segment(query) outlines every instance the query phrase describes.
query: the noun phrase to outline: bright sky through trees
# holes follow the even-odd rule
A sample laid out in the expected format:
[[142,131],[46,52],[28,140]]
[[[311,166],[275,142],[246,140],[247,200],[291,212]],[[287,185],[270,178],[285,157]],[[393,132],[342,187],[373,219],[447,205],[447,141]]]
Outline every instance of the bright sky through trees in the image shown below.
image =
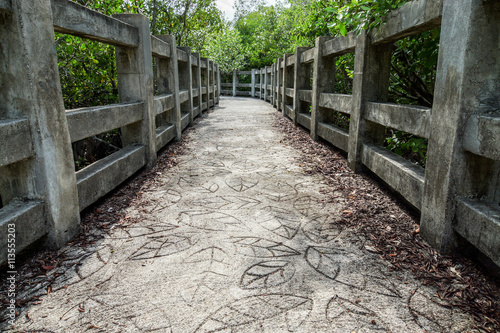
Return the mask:
[[[235,0],[216,0],[216,4],[219,9],[224,12],[227,19],[232,20],[234,15],[234,9],[233,7]],[[274,0],[265,0],[266,4],[271,5],[275,4],[277,2]]]

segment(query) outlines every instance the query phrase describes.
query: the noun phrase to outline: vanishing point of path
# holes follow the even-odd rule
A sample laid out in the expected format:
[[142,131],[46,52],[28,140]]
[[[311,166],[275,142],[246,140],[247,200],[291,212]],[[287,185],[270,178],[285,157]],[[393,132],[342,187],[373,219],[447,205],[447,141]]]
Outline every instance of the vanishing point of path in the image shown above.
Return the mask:
[[222,98],[219,106],[188,134],[187,153],[180,157],[180,163],[158,178],[156,183],[142,194],[143,204],[128,207],[127,216],[137,222],[111,230],[82,257],[81,249],[69,246],[62,249],[66,255],[84,259],[82,264],[53,277],[51,292],[40,298],[40,302],[23,310],[14,330],[45,332],[298,332],[472,332],[473,320],[458,310],[442,306],[434,291],[401,272],[397,276],[378,256],[359,248],[360,238],[350,229],[340,231],[331,227],[329,222],[340,214],[340,207],[326,201],[329,189],[322,177],[304,173],[297,161],[299,152],[281,143],[282,134],[272,127],[274,109],[268,104],[256,99]]

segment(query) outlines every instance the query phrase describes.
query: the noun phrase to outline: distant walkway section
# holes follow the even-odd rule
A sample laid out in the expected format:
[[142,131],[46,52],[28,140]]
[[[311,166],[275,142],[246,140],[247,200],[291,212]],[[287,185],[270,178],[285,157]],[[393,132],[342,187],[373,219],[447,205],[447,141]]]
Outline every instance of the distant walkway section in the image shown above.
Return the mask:
[[48,274],[53,281],[50,293],[41,297],[41,304],[22,309],[15,328],[22,331],[67,332],[101,331],[112,332],[433,332],[441,331],[472,332],[473,320],[460,311],[441,306],[435,292],[402,273],[391,272],[386,263],[373,254],[359,250],[361,239],[349,229],[342,231],[331,227],[330,222],[340,214],[338,205],[326,202],[328,188],[321,176],[305,174],[297,161],[298,151],[281,143],[283,136],[272,126],[274,109],[267,103],[256,99],[222,98],[219,106],[189,132],[188,153],[180,157],[181,163],[160,176],[143,196],[141,203],[129,208],[127,218],[139,221],[124,227],[115,226],[103,240],[86,250],[67,246],[60,251],[82,263],[72,270],[60,271],[49,268]]

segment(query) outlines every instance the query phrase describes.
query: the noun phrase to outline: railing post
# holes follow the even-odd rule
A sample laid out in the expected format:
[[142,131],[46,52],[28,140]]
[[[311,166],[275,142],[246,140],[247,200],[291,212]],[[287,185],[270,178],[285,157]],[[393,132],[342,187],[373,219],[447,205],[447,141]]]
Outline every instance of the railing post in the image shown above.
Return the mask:
[[263,91],[262,92],[263,96],[263,100],[267,102],[267,67],[266,65],[263,69],[263,82],[262,87]]
[[351,169],[356,172],[360,172],[362,168],[361,156],[363,143],[372,142],[382,145],[383,137],[383,128],[365,120],[364,115],[367,102],[387,102],[388,94],[392,44],[371,45],[370,38],[363,29],[357,40],[355,52],[354,74],[353,83],[352,106],[350,120],[348,154],[348,163]]
[[[192,53],[191,55],[195,57],[198,65],[196,68],[195,72],[192,72],[193,83],[192,86],[196,87],[197,93],[198,94],[197,99],[193,98],[193,109],[197,107],[198,107],[198,114],[201,114],[202,109],[201,96],[202,93],[201,88],[201,69],[200,54],[198,53]],[[196,99],[197,103],[194,103]]]
[[139,44],[137,48],[133,48],[116,46],[116,63],[117,67],[119,96],[120,102],[129,102],[142,101],[142,121],[121,128],[123,145],[127,146],[134,143],[139,143],[145,145],[146,149],[146,155],[147,167],[150,168],[156,164],[157,155],[156,152],[156,140],[153,78],[151,41],[149,25],[149,20],[144,16],[140,14],[118,14],[113,17],[138,28],[139,34]]
[[[202,93],[201,98],[202,111],[209,108],[208,95],[208,75],[207,70],[203,70],[203,67],[201,70],[201,89]],[[200,58],[200,68],[202,63],[206,64],[207,69],[208,67],[208,58],[204,57]],[[203,93],[204,87],[205,89],[205,93]],[[203,108],[203,107],[206,103],[205,108]]]
[[181,120],[181,110],[179,92],[179,75],[178,66],[177,49],[175,37],[172,35],[158,35],[157,37],[162,40],[169,44],[171,54],[168,65],[168,71],[166,74],[167,81],[169,85],[168,93],[171,93],[173,98],[174,103],[174,107],[171,113],[171,122],[175,124],[176,136],[176,140],[180,140],[182,135]]
[[275,92],[274,87],[275,87],[274,83],[275,79],[275,75],[274,68],[275,70],[275,65],[274,62],[271,66],[271,77],[270,81],[271,87],[271,95],[270,93],[271,100],[270,102],[272,106],[274,106],[275,98]]
[[[500,161],[479,156],[464,150],[464,142],[474,141],[479,145],[479,135],[466,132],[472,127],[474,117],[480,115],[498,116],[500,96],[500,70],[498,33],[500,29],[500,8],[496,1],[444,0],[439,54],[433,102],[428,154],[426,166],[424,191],[421,215],[421,236],[440,252],[450,252],[457,245],[452,225],[456,216],[457,200],[461,197],[473,197],[489,202],[498,208],[498,198]],[[488,247],[488,239],[492,235],[482,235],[478,232],[469,238],[474,245]],[[498,246],[491,254],[498,259]],[[470,230],[478,230],[484,226],[474,226]],[[480,221],[470,221],[471,226]]]
[[264,101],[267,102],[267,92],[268,78],[268,74],[267,72],[268,66],[265,66],[264,69]]
[[316,40],[314,55],[312,96],[311,111],[311,126],[310,135],[314,140],[318,140],[317,130],[319,122],[324,122],[328,119],[328,115],[332,112],[329,110],[324,109],[319,106],[320,97],[322,93],[334,93],[335,77],[335,67],[334,58],[329,58],[325,59],[322,55],[325,47],[325,42],[332,39],[331,37],[318,37]]
[[251,71],[251,97],[255,97],[255,71],[257,70],[253,69]]
[[183,63],[179,68],[179,90],[188,90],[188,101],[181,104],[181,115],[188,113],[189,115],[189,126],[192,126],[194,118],[193,109],[192,81],[192,72],[191,53],[189,47],[179,47],[177,48],[183,51],[187,54],[187,63]]
[[[288,58],[292,56],[292,54],[284,54],[283,59],[283,91],[282,110],[282,114],[285,118],[286,114],[286,105],[290,105],[293,107],[293,100],[291,100],[291,98],[287,96],[286,92],[287,88],[293,88],[293,86],[294,76],[292,71],[288,69]],[[288,104],[288,102],[292,103],[292,104]]]
[[216,72],[217,86],[217,90],[215,98],[216,98],[216,103],[218,106],[220,98],[221,83],[220,78],[220,74],[219,65],[217,64],[215,64]]
[[276,78],[277,94],[276,107],[278,111],[283,109],[281,105],[283,96],[282,95],[283,92],[282,89],[282,79],[283,71],[281,68],[282,63],[282,59],[278,57],[277,64],[277,80]]
[[206,86],[207,94],[206,92],[207,104],[207,111],[210,107],[210,62],[209,58],[206,58]]
[[280,75],[279,74],[279,62],[280,61],[276,60],[275,65],[275,88],[274,92],[275,98],[274,105],[277,110],[279,109],[278,102],[278,93],[279,95],[278,89],[280,85],[279,82]]
[[[215,106],[215,95],[216,91],[215,74],[215,65],[213,61],[209,61],[210,65],[211,75],[210,74],[211,79],[211,83],[210,87],[212,99],[211,106]],[[209,99],[210,101],[210,98]]]
[[237,87],[237,71],[235,70],[233,70],[233,97],[237,96],[236,95]]
[[293,107],[293,111],[292,120],[294,124],[297,124],[298,115],[301,111],[301,102],[299,99],[299,91],[307,86],[307,81],[309,77],[309,73],[307,72],[308,66],[301,63],[301,57],[303,52],[309,49],[308,47],[296,47],[295,57],[294,78],[294,90]]
[[[26,134],[24,144],[33,146],[33,158],[23,160],[9,166],[9,173],[15,179],[7,185],[9,190],[17,193],[12,194],[24,199],[40,199],[44,201],[44,208],[46,221],[37,216],[32,220],[16,219],[16,242],[18,251],[35,241],[48,229],[47,246],[60,247],[78,233],[80,220],[76,179],[70,138],[59,78],[58,64],[54,39],[53,19],[50,0],[33,1],[29,0],[12,1],[12,13],[2,13],[2,23],[5,27],[0,38],[2,49],[0,72],[0,90],[2,97],[0,108],[0,120],[27,118],[29,130]],[[1,245],[4,252],[0,258],[7,257],[7,237],[1,239]],[[2,225],[2,236],[7,233],[6,225]],[[2,189],[4,177],[0,177],[0,189]]]
[[262,72],[266,70],[265,68],[261,68],[260,71],[260,80],[259,85],[260,95],[260,99],[264,99],[264,92],[262,87],[265,85],[264,78],[265,80],[264,72]]

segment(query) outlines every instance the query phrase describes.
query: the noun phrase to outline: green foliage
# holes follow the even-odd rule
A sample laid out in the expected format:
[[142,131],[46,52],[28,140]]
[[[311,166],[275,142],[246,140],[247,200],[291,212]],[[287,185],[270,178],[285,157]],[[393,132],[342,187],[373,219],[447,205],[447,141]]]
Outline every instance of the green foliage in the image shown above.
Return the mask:
[[396,43],[396,48],[393,54],[391,66],[392,67],[389,90],[390,101],[402,104],[415,104],[430,107],[432,106],[434,85],[436,75],[439,46],[440,28],[422,33],[418,35],[400,40]]
[[118,101],[117,78],[114,47],[104,44],[69,35],[64,35],[56,33],[56,44],[61,85],[66,109],[71,109],[81,107],[103,105],[115,103]]
[[76,171],[80,170],[102,158],[111,154],[117,151],[123,147],[122,145],[121,130],[119,129],[114,129],[114,130],[91,137],[79,141],[72,144],[75,166]]
[[82,5],[88,8],[90,8],[109,16],[113,14],[122,13],[127,11],[127,4],[122,0],[73,0],[73,1]]
[[187,46],[192,48],[194,52],[198,52],[203,51],[207,36],[222,31],[225,24],[222,12],[217,8],[215,0],[108,0],[77,0],[75,1],[87,7],[108,15],[119,13],[140,13],[150,18],[151,34],[170,34],[175,36],[177,45]]
[[206,51],[204,55],[209,57],[217,63],[218,63],[221,71],[226,73],[241,69],[245,66],[245,59],[242,41],[239,31],[235,29],[227,28],[224,32],[212,35],[206,47]]
[[409,0],[363,0],[341,1],[336,1],[330,0],[326,11],[332,13],[331,17],[332,21],[327,25],[333,33],[345,36],[350,31],[355,31],[359,33],[362,30],[368,30],[379,27],[383,23],[385,18],[389,12],[405,4]]
[[349,132],[350,120],[350,116],[341,112],[333,111],[332,112],[332,124],[348,132]]
[[[138,11],[150,18],[151,22],[151,30],[152,34],[170,34],[175,36],[177,45],[187,46],[192,48],[194,52],[199,52],[203,50],[206,40],[209,35],[221,32],[224,28],[224,20],[221,12],[216,6],[215,0],[148,0],[135,1],[138,5]],[[133,9],[132,5],[129,9]]]
[[353,83],[354,69],[354,54],[350,53],[343,55],[335,58],[336,73],[335,84],[335,92],[341,94],[352,94]]
[[280,23],[280,18],[284,10],[284,7],[274,6],[267,6],[259,5],[257,10],[246,13],[236,13],[237,19],[234,24],[234,29],[238,31],[241,37],[246,64],[245,69],[260,68],[272,64],[276,58],[282,57],[284,53],[291,50],[287,31]]
[[427,156],[428,140],[405,132],[391,129],[387,129],[388,136],[386,137],[385,142],[386,148],[420,166],[425,167]]

